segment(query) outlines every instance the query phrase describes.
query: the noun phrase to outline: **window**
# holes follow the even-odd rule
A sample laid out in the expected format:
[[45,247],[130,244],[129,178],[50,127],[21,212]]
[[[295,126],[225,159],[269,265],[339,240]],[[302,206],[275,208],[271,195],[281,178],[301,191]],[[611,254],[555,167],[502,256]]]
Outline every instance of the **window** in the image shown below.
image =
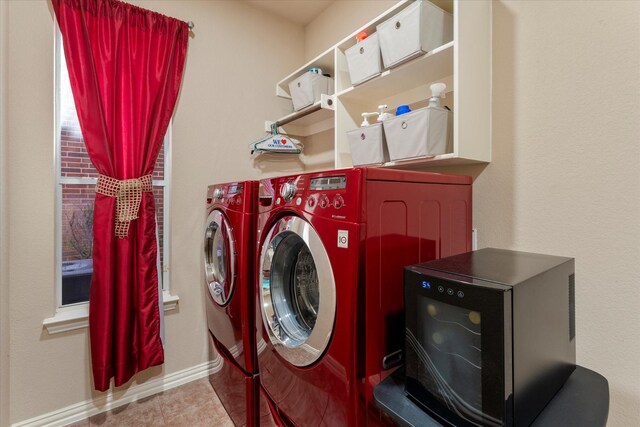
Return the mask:
[[[86,303],[89,297],[89,289],[92,271],[93,205],[98,174],[92,164],[86,151],[75,108],[63,51],[60,33],[57,31],[56,60],[56,145],[55,149],[57,213],[56,218],[57,272],[57,297],[58,307],[63,307]],[[158,245],[158,260],[162,273],[159,277],[163,290],[167,290],[168,268],[168,217],[170,146],[170,129],[165,138],[154,168],[153,179],[153,190],[156,206]]]

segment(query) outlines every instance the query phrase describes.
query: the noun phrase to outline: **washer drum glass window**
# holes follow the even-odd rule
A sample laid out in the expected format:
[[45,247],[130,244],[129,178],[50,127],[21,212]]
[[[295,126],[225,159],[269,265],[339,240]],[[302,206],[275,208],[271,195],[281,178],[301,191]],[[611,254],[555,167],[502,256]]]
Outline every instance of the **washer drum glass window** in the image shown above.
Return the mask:
[[333,332],[336,308],[335,282],[328,255],[320,238],[311,225],[299,217],[287,216],[278,221],[270,230],[261,249],[261,303],[263,319],[272,344],[284,359],[296,366],[307,366],[313,363],[324,353]]
[[204,257],[205,279],[209,292],[216,303],[222,306],[227,304],[234,290],[235,264],[235,244],[227,220],[220,210],[213,210],[207,217],[204,239]]

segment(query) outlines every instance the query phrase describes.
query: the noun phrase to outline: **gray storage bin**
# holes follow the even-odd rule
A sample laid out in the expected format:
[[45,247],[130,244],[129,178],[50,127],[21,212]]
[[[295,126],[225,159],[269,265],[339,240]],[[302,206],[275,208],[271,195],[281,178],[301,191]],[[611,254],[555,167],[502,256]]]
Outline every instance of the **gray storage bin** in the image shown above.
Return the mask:
[[451,14],[427,1],[419,0],[406,8],[390,19],[377,26],[377,31],[384,64],[386,68],[395,66],[421,53],[430,51],[453,40],[453,18]]
[[347,136],[351,150],[352,162],[354,166],[363,165],[382,164],[388,161],[389,157],[384,136],[383,127],[381,123],[374,124],[347,132]]
[[440,155],[447,153],[450,131],[450,118],[451,112],[445,109],[425,107],[421,109],[383,121],[387,144],[391,161],[410,158]]
[[362,41],[347,49],[345,53],[351,82],[354,86],[364,82],[380,74],[382,70],[382,65],[379,42],[377,33],[374,33]]
[[332,95],[334,90],[333,79],[313,72],[307,72],[289,83],[290,94],[291,94],[294,110],[297,111],[309,106],[320,100],[320,94]]

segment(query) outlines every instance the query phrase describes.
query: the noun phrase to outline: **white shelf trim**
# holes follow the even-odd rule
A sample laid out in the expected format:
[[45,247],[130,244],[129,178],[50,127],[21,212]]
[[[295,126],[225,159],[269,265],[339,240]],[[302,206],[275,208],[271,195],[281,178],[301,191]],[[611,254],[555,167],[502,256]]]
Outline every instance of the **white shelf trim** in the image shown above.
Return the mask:
[[459,0],[432,2],[453,15],[453,40],[424,54],[419,55],[393,68],[383,70],[381,74],[357,86],[351,84],[345,53],[346,49],[355,45],[355,35],[364,30],[370,33],[380,24],[412,4],[412,0],[400,0],[384,12],[276,84],[276,92],[281,96],[288,97],[288,82],[312,66],[325,68],[328,61],[333,68],[335,112],[329,116],[326,111],[316,111],[304,117],[298,117],[282,130],[288,134],[304,137],[333,129],[334,169],[351,167],[351,156],[345,132],[359,127],[361,111],[374,111],[376,105],[383,104],[391,105],[408,104],[414,109],[424,107],[430,95],[429,84],[443,81],[447,86],[447,105],[453,112],[453,151],[444,155],[388,162],[380,166],[395,168],[419,169],[490,162],[491,158],[491,0],[481,0],[470,2]]
[[[52,335],[75,330],[88,328],[89,303],[85,303],[67,307],[59,308],[54,316],[43,320],[43,327],[47,329],[48,334]],[[163,309],[166,312],[176,309],[179,301],[178,295],[172,295],[167,291],[163,291]]]

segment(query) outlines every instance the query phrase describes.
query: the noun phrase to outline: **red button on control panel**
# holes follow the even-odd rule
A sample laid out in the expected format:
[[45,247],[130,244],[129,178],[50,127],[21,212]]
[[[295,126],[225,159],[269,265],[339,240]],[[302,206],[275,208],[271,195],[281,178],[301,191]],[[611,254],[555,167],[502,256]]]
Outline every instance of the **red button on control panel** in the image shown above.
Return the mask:
[[313,208],[315,205],[315,199],[312,197],[311,197],[307,200],[307,204],[309,208]]
[[338,209],[342,207],[344,204],[344,200],[341,195],[337,195],[334,197],[333,204],[334,208]]
[[321,208],[325,208],[329,206],[330,202],[329,203],[329,198],[325,195],[321,195],[319,201],[319,205]]

